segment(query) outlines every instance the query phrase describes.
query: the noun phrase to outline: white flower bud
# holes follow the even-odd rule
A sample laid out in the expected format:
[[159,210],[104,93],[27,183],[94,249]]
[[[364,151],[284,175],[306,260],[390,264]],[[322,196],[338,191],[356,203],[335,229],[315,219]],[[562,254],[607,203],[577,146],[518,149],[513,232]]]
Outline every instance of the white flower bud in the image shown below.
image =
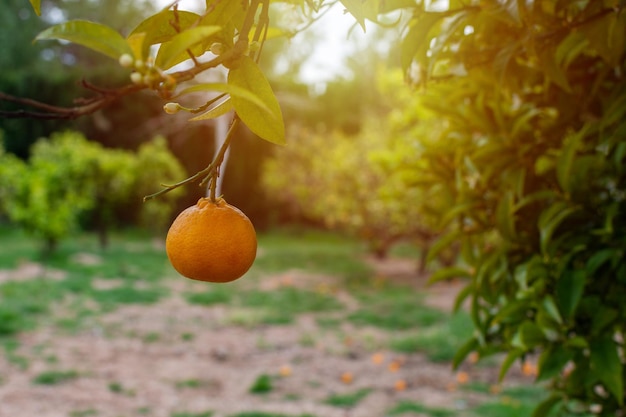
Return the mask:
[[221,55],[224,51],[224,45],[221,43],[213,43],[210,47],[210,52],[217,56]]
[[122,67],[129,68],[133,65],[134,61],[132,56],[129,54],[122,54],[119,59],[119,63]]
[[177,113],[180,109],[181,108],[179,104],[174,102],[169,102],[163,106],[164,111],[169,114],[173,114]]
[[135,84],[139,84],[143,83],[143,78],[144,78],[142,74],[138,72],[134,72],[130,74],[130,78],[133,83]]

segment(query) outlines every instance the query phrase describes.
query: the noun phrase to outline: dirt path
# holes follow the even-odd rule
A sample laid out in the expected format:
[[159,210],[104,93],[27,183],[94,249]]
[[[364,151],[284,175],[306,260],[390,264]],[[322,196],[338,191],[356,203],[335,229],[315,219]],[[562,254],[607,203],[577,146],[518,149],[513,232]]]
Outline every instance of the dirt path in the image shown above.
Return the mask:
[[[188,304],[180,294],[194,285],[184,281],[174,281],[172,295],[156,304],[148,306],[127,306],[89,320],[75,333],[64,332],[53,326],[40,326],[37,330],[19,335],[20,347],[13,353],[29,365],[23,368],[6,357],[0,358],[0,417],[121,417],[142,416],[165,417],[205,417],[210,410],[213,417],[224,417],[252,411],[298,416],[308,414],[320,417],[382,417],[403,399],[432,407],[466,410],[481,399],[481,395],[459,390],[455,375],[448,364],[431,363],[423,354],[398,355],[386,349],[389,333],[369,328],[356,328],[346,323],[335,329],[322,328],[311,314],[301,315],[294,324],[279,326],[232,326],[232,307],[221,305],[202,307]],[[433,305],[447,309],[457,289],[454,285],[431,288],[427,299]],[[329,405],[327,399],[337,395],[355,394],[363,389],[363,399],[352,406]],[[261,375],[269,375],[273,386],[269,392],[262,394],[251,393],[250,389]],[[493,368],[471,370],[473,380],[494,382]],[[47,385],[32,382],[46,371],[51,378],[66,376],[67,380]],[[348,301],[351,295],[340,291],[336,296]],[[61,305],[55,315],[67,314]]]

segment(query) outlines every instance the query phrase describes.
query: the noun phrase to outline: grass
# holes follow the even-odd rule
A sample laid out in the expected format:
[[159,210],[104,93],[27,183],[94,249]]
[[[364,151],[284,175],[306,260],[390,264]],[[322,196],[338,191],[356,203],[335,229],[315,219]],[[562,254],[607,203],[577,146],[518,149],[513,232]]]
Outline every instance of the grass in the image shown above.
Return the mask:
[[433,417],[452,417],[457,415],[456,411],[444,408],[436,407],[429,407],[419,403],[408,401],[402,401],[386,413],[391,416],[401,415],[409,413],[412,414],[416,414]]
[[61,371],[54,370],[52,371],[46,371],[39,374],[33,378],[33,383],[41,385],[55,385],[69,381],[75,379],[79,377],[79,373],[73,370]]
[[268,324],[288,324],[292,322],[295,316],[302,313],[309,312],[326,312],[339,310],[344,306],[333,296],[313,291],[299,289],[291,287],[282,287],[272,291],[250,290],[241,293],[239,297],[239,303],[246,308],[252,308],[264,310],[264,313],[262,322]]
[[524,385],[522,386],[511,387],[504,390],[493,400],[486,401],[478,405],[471,410],[474,416],[481,417],[531,417],[536,406],[547,396],[548,392],[545,387],[538,385]]
[[248,412],[245,412],[234,414],[227,417],[316,417],[310,414],[290,415],[278,413],[272,413],[256,411],[252,411]]
[[265,394],[271,392],[274,388],[273,383],[273,379],[270,375],[264,374],[260,374],[257,378],[252,385],[249,390],[250,393],[255,394]]
[[447,362],[452,360],[456,352],[471,335],[473,331],[473,324],[468,314],[464,312],[459,312],[451,316],[449,320],[435,325],[426,329],[421,329],[415,330],[413,334],[391,340],[390,345],[391,349],[395,351],[405,353],[422,352],[426,354],[431,361],[438,362]]
[[194,293],[187,293],[185,296],[186,300],[191,304],[202,305],[207,306],[217,304],[222,304],[230,302],[232,298],[233,294],[232,287],[224,286],[213,286],[211,289],[204,292]]
[[253,267],[253,271],[262,271],[266,273],[282,272],[293,269],[304,270],[314,273],[327,274],[345,278],[348,282],[360,281],[371,276],[373,271],[364,263],[360,260],[358,255],[363,253],[364,247],[362,243],[356,240],[325,232],[293,228],[274,231],[272,233],[259,235],[259,245],[263,254],[257,258]]
[[346,394],[336,394],[332,395],[325,400],[325,403],[332,406],[350,408],[355,406],[366,397],[373,391],[369,388],[362,388],[352,393]]
[[193,413],[189,412],[175,412],[171,414],[171,417],[211,417],[214,413],[211,411],[206,411],[204,412]]
[[[0,245],[3,249],[0,254],[0,269],[16,269],[25,259],[43,265],[41,276],[26,280],[8,281],[0,284],[0,339],[13,336],[21,332],[33,329],[41,319],[47,316],[53,303],[57,303],[70,296],[75,300],[76,318],[72,320],[65,319],[57,324],[61,327],[69,329],[77,328],[81,319],[94,313],[85,314],[84,308],[80,307],[82,299],[96,301],[103,311],[109,311],[123,304],[149,304],[158,301],[166,293],[157,283],[170,269],[164,250],[153,245],[149,235],[131,230],[112,234],[110,247],[103,251],[99,248],[95,237],[87,234],[81,234],[62,242],[57,252],[45,257],[41,255],[40,248],[37,241],[15,229],[0,226]],[[102,279],[114,278],[123,280],[122,286],[106,289],[93,288],[92,282],[95,278]],[[92,264],[77,262],[77,254],[87,254],[97,261]],[[46,272],[52,269],[63,271],[64,279],[51,279]],[[136,283],[142,283],[138,289]]]
[[367,325],[382,328],[388,330],[405,330],[413,328],[425,328],[445,321],[447,315],[439,310],[425,306],[418,295],[410,289],[394,287],[390,287],[376,292],[366,292],[359,295],[361,306],[358,310],[348,316],[348,320],[357,325]]

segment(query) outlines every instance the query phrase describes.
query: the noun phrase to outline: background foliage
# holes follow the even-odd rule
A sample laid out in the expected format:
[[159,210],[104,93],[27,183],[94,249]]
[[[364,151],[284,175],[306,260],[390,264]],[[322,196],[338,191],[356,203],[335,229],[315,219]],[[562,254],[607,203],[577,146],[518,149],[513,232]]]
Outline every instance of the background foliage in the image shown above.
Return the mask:
[[137,154],[117,149],[107,149],[96,143],[88,141],[79,133],[67,131],[39,141],[33,146],[31,157],[27,163],[4,151],[0,155],[0,212],[29,232],[43,239],[48,251],[54,250],[60,240],[67,237],[80,226],[81,222],[86,226],[96,228],[99,234],[101,246],[107,246],[109,228],[116,226],[116,220],[124,217],[114,214],[123,210],[127,218],[134,216],[150,227],[158,229],[165,227],[173,211],[176,194],[168,195],[154,204],[138,206],[144,196],[154,190],[154,178],[162,178],[166,181],[175,181],[183,175],[183,168],[166,147],[164,139],[156,137],[154,141],[142,145]]

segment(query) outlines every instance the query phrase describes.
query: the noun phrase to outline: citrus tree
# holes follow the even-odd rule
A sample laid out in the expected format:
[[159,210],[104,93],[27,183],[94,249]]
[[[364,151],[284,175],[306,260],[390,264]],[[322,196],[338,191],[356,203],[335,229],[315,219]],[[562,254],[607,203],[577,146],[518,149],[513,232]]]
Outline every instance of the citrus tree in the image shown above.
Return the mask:
[[[385,257],[393,244],[402,241],[409,242],[421,248],[424,255],[436,236],[440,233],[435,214],[442,202],[440,193],[427,195],[428,189],[414,185],[423,181],[423,171],[416,168],[420,161],[424,141],[428,141],[438,130],[439,122],[421,106],[423,118],[419,124],[415,124],[410,134],[397,127],[398,109],[409,105],[414,109],[421,108],[409,90],[399,93],[405,87],[401,71],[381,67],[371,93],[387,99],[373,110],[365,113],[365,120],[356,133],[347,133],[340,129],[295,127],[291,134],[295,143],[288,147],[277,149],[264,166],[262,181],[265,189],[273,200],[292,215],[319,222],[330,228],[347,232],[367,242],[372,253],[379,257]],[[425,268],[425,262],[421,262],[420,268]]]
[[[130,199],[138,200],[145,194],[147,178],[161,177],[166,181],[173,181],[182,175],[183,169],[165,145],[163,137],[146,143],[136,153],[117,149],[106,149],[97,143],[89,141],[80,133],[68,131],[52,135],[50,139],[39,140],[32,148],[30,160],[26,162],[0,149],[0,211],[26,231],[42,238],[48,252],[53,251],[61,240],[79,229],[81,221],[91,222],[98,231],[101,246],[106,247],[108,240],[108,232],[115,223],[116,212],[122,208],[131,206]],[[163,227],[172,214],[176,197],[175,193],[159,200],[159,204],[141,206],[140,217],[150,220],[145,222],[153,227]]]
[[468,302],[477,332],[455,359],[457,364],[472,350],[485,355],[505,351],[501,377],[516,360],[538,353],[538,381],[549,381],[553,392],[537,409],[535,415],[547,415],[549,411],[617,416],[625,413],[625,365],[624,338],[626,315],[623,300],[626,293],[625,218],[626,85],[624,81],[626,29],[625,3],[609,1],[515,2],[451,2],[448,11],[415,9],[402,42],[402,63],[412,83],[428,85],[424,98],[428,107],[438,113],[445,128],[441,136],[424,151],[432,184],[453,198],[439,220],[450,229],[431,253],[451,243],[461,243],[464,265],[435,273],[433,280],[465,275],[469,281],[456,303]]

